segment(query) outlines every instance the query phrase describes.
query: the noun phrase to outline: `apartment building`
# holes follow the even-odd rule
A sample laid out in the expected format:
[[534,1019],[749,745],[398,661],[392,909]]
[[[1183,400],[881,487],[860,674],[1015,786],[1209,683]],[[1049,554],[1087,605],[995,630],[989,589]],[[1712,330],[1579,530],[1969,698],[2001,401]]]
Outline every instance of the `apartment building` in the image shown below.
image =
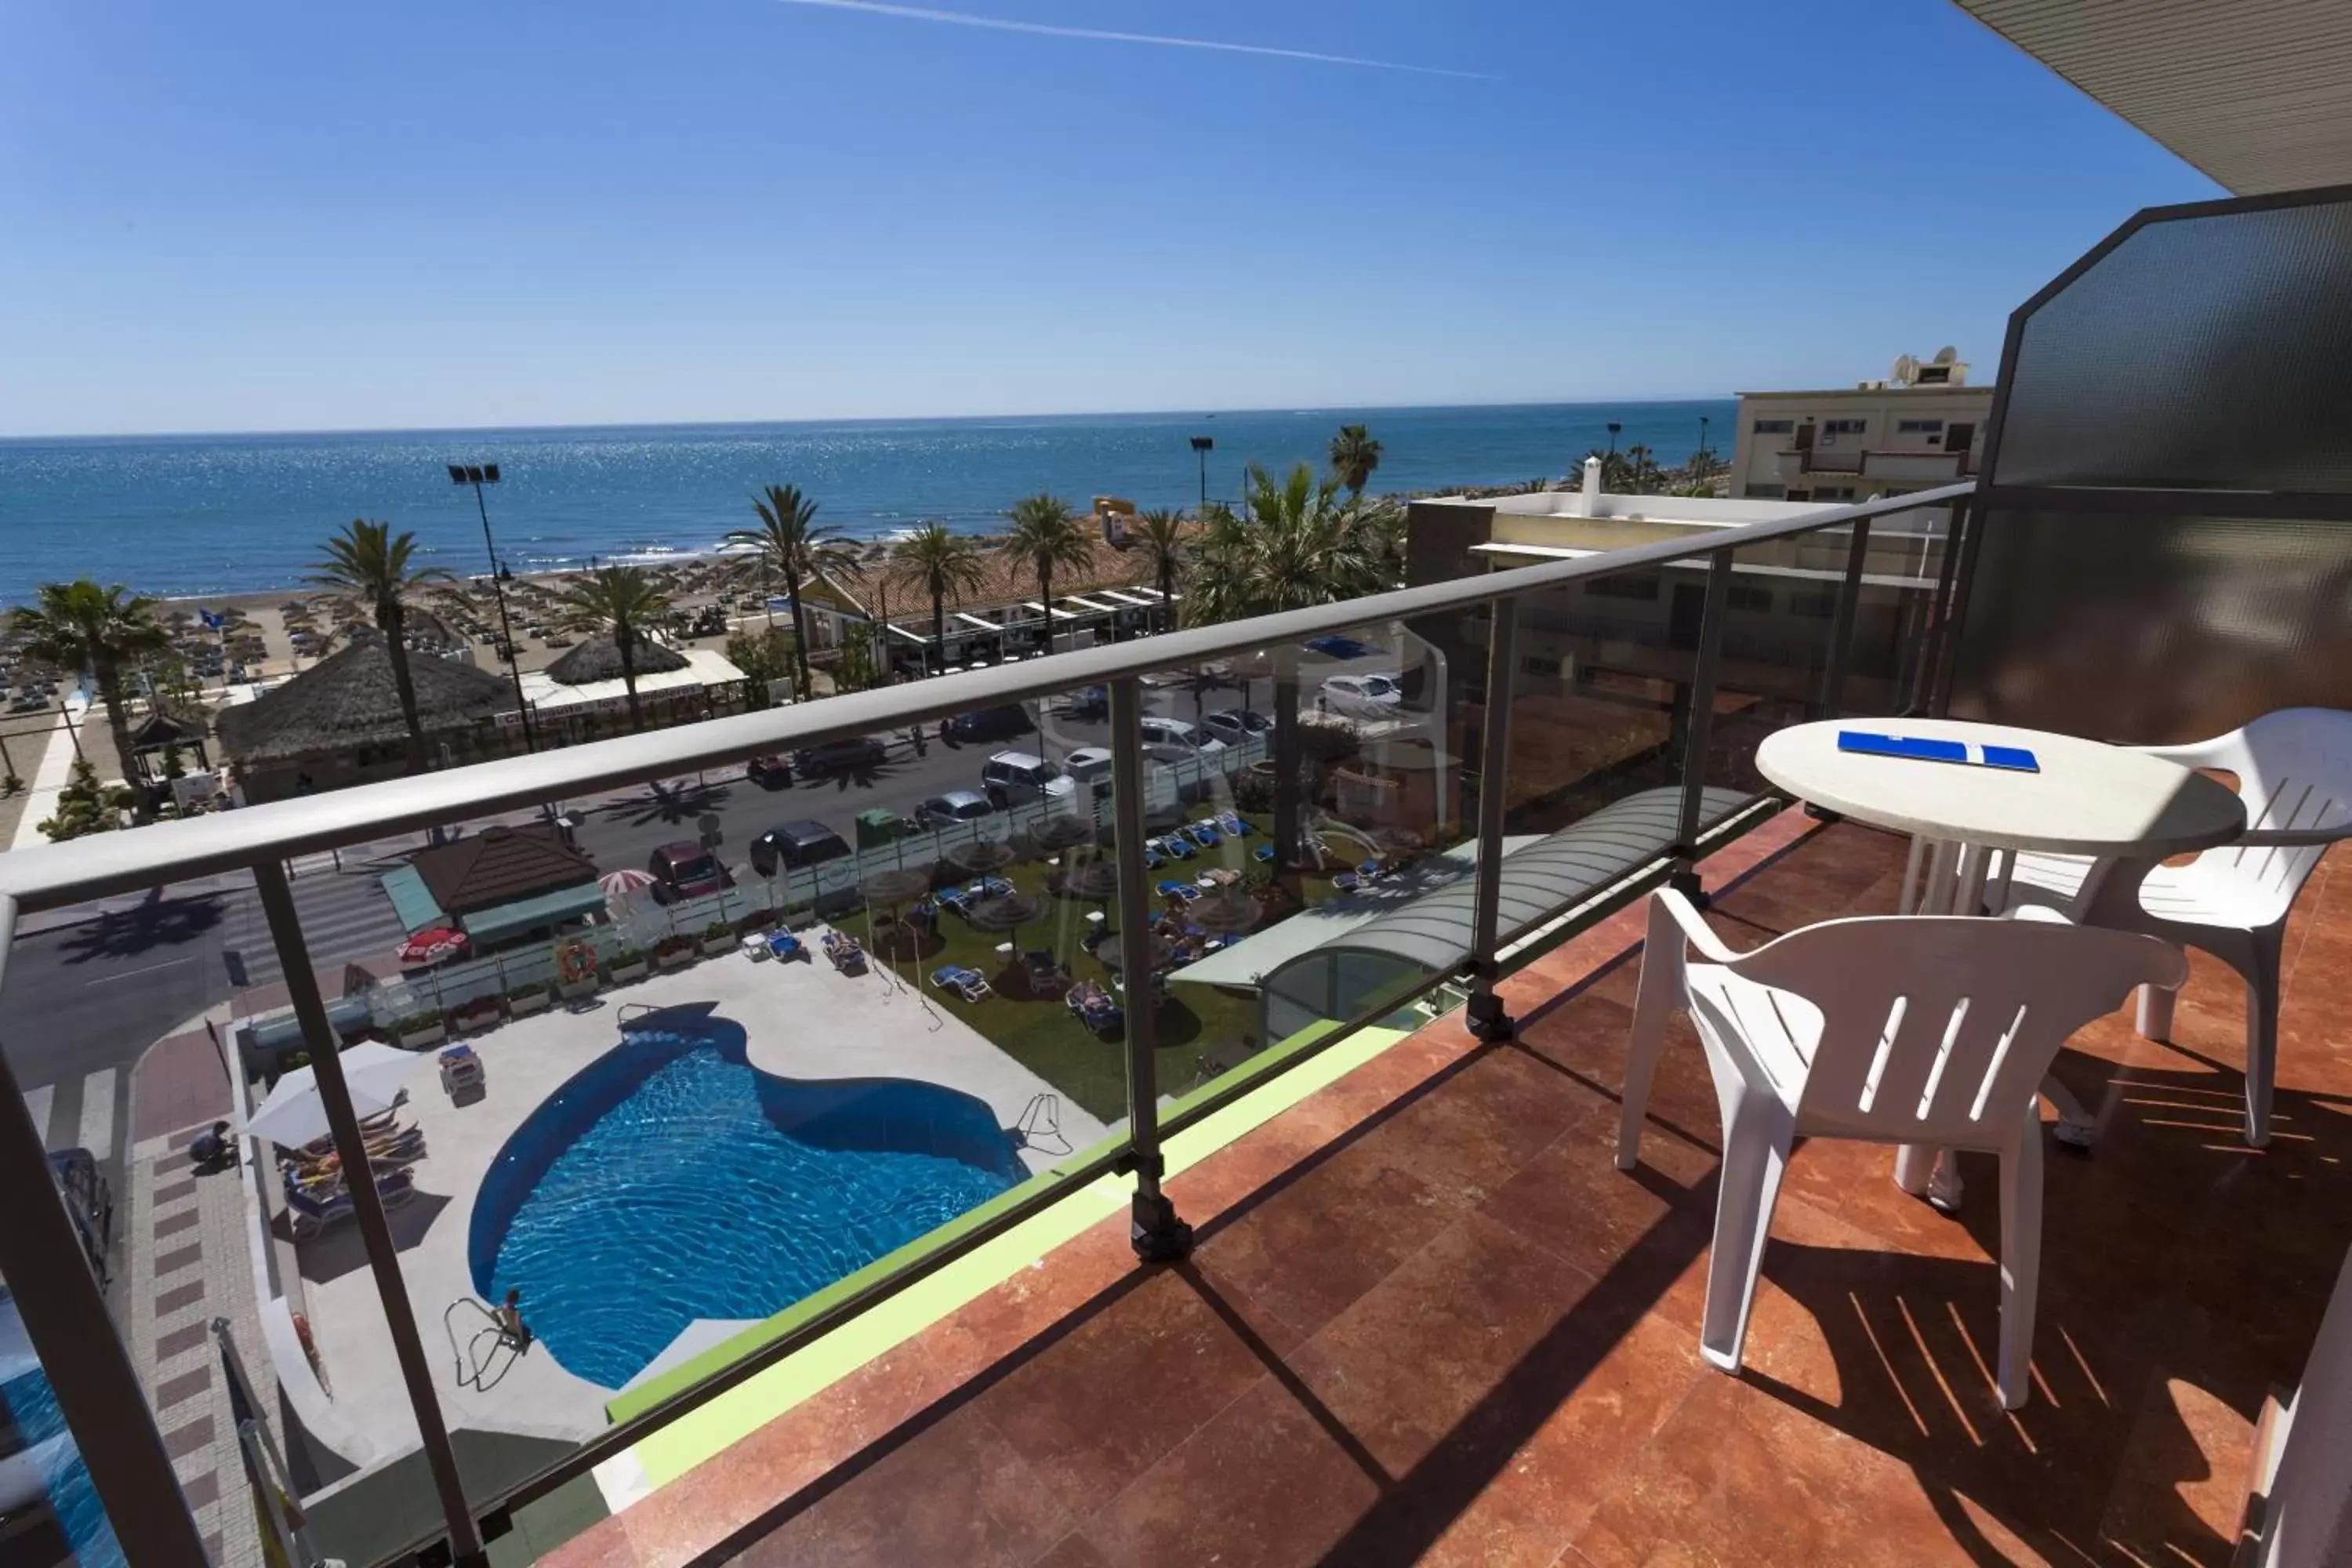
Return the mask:
[[1740,393],[1729,493],[1735,498],[1835,502],[1903,494],[1975,475],[1976,455],[1990,411],[1993,387],[1967,385],[1969,366],[1948,345],[1925,363],[1907,353],[1897,359],[1887,377],[1845,389]]

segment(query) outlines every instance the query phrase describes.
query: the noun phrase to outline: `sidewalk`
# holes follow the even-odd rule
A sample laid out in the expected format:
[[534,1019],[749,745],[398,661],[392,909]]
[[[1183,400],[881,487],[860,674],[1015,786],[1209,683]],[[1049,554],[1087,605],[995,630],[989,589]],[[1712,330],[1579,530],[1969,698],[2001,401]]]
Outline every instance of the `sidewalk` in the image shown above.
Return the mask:
[[87,720],[88,706],[85,701],[77,713],[69,703],[58,726],[50,731],[47,745],[28,781],[28,791],[20,802],[9,803],[19,808],[9,846],[14,850],[47,842],[37,825],[56,814],[58,796],[68,782],[76,754],[70,725]]

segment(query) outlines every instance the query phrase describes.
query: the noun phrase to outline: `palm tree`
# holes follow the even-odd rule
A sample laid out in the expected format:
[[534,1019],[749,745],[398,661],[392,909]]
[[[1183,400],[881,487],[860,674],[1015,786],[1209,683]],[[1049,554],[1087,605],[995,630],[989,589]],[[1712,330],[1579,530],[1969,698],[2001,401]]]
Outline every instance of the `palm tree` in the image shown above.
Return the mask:
[[411,568],[415,539],[408,531],[394,536],[388,523],[356,519],[342,531],[323,542],[327,559],[312,565],[311,584],[356,595],[368,607],[386,643],[397,696],[407,732],[408,769],[414,774],[425,771],[426,754],[404,637],[409,596],[424,583],[454,581],[454,574],[441,567]]
[[809,695],[811,677],[807,655],[808,629],[801,586],[828,574],[856,575],[861,570],[856,553],[838,528],[816,523],[817,503],[803,497],[796,486],[771,486],[753,503],[761,527],[730,531],[724,542],[749,546],[762,574],[772,570],[782,578],[792,604],[797,691],[803,700]]
[[1328,458],[1332,475],[1355,496],[1360,497],[1381,461],[1383,450],[1381,443],[1370,437],[1367,426],[1360,425],[1343,426],[1330,443]]
[[1091,565],[1094,558],[1093,538],[1086,525],[1060,499],[1042,491],[1019,501],[1006,513],[1013,524],[1007,542],[1013,555],[1028,563],[1039,584],[1041,599],[1046,607],[1046,648],[1052,652],[1052,579],[1057,567],[1079,571]]
[[[1214,510],[1196,550],[1185,605],[1189,623],[1206,624],[1342,601],[1397,586],[1402,582],[1402,514],[1396,506],[1339,499],[1337,479],[1318,482],[1309,465],[1301,463],[1281,482],[1255,464],[1246,472],[1244,515]],[[1295,678],[1278,679],[1274,721],[1276,870],[1286,877],[1294,868],[1299,845],[1301,750]]]
[[944,607],[947,597],[979,594],[988,583],[988,568],[976,542],[968,536],[951,532],[944,523],[932,521],[900,541],[892,550],[887,567],[888,578],[912,586],[929,596],[932,613],[934,673],[944,667]]
[[635,650],[669,608],[668,597],[655,579],[640,566],[615,565],[600,567],[566,585],[559,598],[574,620],[584,626],[610,632],[619,655],[631,729],[643,729],[643,719],[636,688]]
[[[68,583],[44,584],[37,588],[35,605],[14,611],[13,628],[26,639],[22,649],[28,658],[66,671],[89,670],[106,709],[110,730],[126,780],[131,774],[133,752],[121,681],[125,663],[169,647],[169,633],[154,617],[155,599],[133,595],[124,584],[101,585],[86,576]],[[133,804],[139,821],[148,819],[146,798],[142,791]]]
[[1338,480],[1317,481],[1310,467],[1301,462],[1280,482],[1256,465],[1247,472],[1244,514],[1214,513],[1193,550],[1186,619],[1192,624],[1208,624],[1346,600],[1399,586],[1398,518],[1395,506],[1339,499]]
[[1141,512],[1137,541],[1150,562],[1160,602],[1159,625],[1163,631],[1173,624],[1175,583],[1183,563],[1185,544],[1183,514],[1181,510],[1159,509]]

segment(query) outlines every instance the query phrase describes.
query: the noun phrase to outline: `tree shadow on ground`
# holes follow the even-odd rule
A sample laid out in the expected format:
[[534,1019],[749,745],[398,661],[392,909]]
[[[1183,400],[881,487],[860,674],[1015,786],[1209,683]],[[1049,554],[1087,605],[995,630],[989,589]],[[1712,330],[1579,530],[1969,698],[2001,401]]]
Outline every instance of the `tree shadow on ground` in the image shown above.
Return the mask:
[[223,921],[218,895],[166,898],[158,888],[131,909],[106,912],[77,928],[61,946],[65,963],[71,964],[141,955],[155,949],[184,944],[215,930]]

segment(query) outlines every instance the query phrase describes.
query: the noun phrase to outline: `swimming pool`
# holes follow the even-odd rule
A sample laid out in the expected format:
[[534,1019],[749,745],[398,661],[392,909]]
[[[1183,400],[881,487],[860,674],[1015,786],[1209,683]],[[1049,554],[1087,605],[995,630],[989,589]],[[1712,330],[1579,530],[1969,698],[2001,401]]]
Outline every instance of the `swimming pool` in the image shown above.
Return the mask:
[[[127,1562],[67,1426],[55,1391],[26,1345],[20,1354],[8,1354],[0,1367],[0,1401],[15,1431],[15,1444],[0,1462],[0,1508],[10,1514],[37,1500],[48,1502],[80,1568],[127,1568]],[[8,1321],[0,1335],[15,1348],[23,1340],[13,1306],[0,1295],[0,1312]]]
[[476,1289],[487,1302],[520,1289],[525,1319],[544,1347],[566,1370],[605,1387],[621,1388],[696,1319],[764,1319],[1024,1179],[1013,1141],[985,1101],[939,1086],[902,1079],[790,1081],[751,1067],[741,1026],[697,1008],[670,1010],[628,1030],[622,1045],[582,1071],[523,1122],[491,1165],[470,1218],[468,1262]]

